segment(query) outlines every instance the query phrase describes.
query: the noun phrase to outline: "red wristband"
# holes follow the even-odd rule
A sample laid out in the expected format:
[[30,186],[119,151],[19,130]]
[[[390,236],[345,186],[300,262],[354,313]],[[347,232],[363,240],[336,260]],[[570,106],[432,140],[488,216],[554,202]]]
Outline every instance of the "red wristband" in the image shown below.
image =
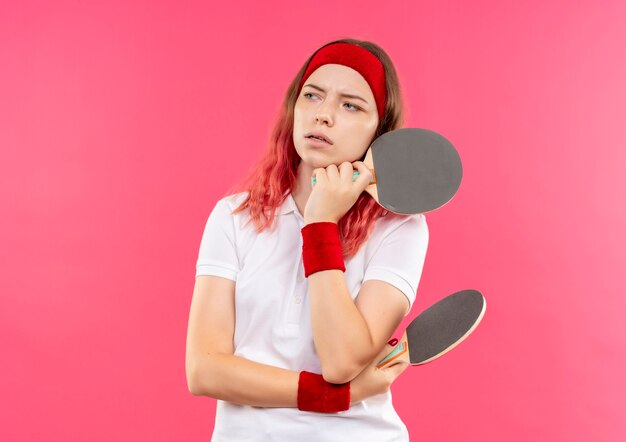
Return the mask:
[[304,226],[301,230],[303,241],[302,251],[303,253],[303,264],[306,278],[313,273],[324,270],[337,269],[345,272],[345,266],[342,251],[338,225],[333,222],[316,222]]
[[299,376],[297,400],[298,409],[305,411],[310,411],[328,413],[333,413],[348,410],[350,406],[350,382],[342,384],[331,384],[324,380],[322,375],[317,374],[305,371],[301,371]]

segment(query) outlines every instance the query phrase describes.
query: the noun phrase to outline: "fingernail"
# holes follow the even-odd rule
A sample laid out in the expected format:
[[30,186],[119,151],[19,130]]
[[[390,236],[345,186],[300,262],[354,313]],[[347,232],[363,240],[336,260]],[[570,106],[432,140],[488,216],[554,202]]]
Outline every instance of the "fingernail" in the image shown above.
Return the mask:
[[390,345],[393,346],[397,344],[398,340],[397,338],[394,338],[388,341],[389,346]]

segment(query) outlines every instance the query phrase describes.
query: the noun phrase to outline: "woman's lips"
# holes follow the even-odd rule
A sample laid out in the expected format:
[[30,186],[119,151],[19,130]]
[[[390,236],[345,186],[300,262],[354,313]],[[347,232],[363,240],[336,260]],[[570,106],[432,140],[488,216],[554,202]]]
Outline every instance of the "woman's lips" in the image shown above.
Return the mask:
[[324,141],[314,138],[307,138],[305,137],[306,142],[314,146],[319,147],[327,147],[331,146],[330,144]]

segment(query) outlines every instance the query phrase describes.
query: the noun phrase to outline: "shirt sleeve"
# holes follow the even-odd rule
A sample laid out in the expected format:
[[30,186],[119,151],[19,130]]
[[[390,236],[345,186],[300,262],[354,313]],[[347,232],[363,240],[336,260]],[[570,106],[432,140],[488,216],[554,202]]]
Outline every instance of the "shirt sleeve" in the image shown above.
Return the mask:
[[428,228],[424,214],[416,214],[410,216],[384,237],[379,247],[374,253],[368,264],[364,275],[363,282],[371,279],[382,280],[396,287],[407,297],[409,304],[408,314],[413,305],[424,265],[429,238]]
[[223,199],[217,202],[206,223],[199,249],[199,254],[196,266],[196,277],[200,275],[210,275],[223,277],[235,281],[240,269],[238,257],[236,251],[235,233],[233,216],[225,200]]

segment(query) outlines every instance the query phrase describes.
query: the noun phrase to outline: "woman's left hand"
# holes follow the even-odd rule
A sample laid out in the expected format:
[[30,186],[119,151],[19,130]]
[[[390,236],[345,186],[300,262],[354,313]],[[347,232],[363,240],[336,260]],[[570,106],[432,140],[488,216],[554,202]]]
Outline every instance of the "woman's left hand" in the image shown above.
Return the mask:
[[[305,224],[316,222],[338,222],[351,208],[368,185],[372,177],[370,169],[361,161],[343,162],[337,167],[334,163],[324,168],[318,168],[314,170],[312,175],[316,177],[316,182],[306,204],[304,211]],[[359,174],[356,179],[352,181],[354,169],[358,170]]]

